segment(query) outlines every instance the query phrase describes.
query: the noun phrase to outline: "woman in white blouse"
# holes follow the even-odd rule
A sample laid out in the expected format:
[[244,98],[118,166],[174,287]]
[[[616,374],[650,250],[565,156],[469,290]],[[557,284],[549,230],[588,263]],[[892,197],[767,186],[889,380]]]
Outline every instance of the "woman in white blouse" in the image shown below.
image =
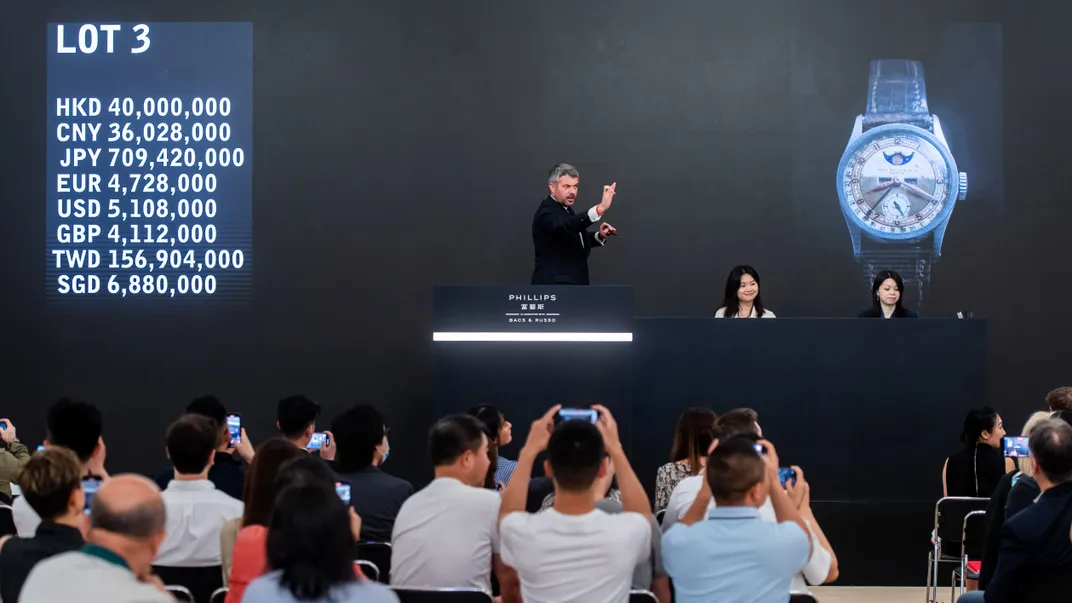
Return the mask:
[[748,265],[740,265],[733,268],[727,278],[723,305],[714,314],[714,318],[774,318],[775,314],[763,306],[760,293],[760,281],[758,273],[754,268]]

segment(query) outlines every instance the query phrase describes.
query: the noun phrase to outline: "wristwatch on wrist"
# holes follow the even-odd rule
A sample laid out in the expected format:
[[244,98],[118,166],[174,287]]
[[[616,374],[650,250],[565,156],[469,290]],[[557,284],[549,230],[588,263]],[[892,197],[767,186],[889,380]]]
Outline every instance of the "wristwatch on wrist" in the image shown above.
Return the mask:
[[942,240],[956,201],[965,199],[967,192],[967,175],[958,170],[947,143],[939,118],[928,110],[923,65],[918,61],[887,59],[871,61],[866,111],[856,117],[853,131],[839,164],[837,176],[840,205],[848,227],[855,257],[862,265],[868,293],[877,272],[888,270],[900,272],[906,287],[903,297],[907,299],[910,290],[915,290],[917,309],[922,306],[924,291],[929,288],[931,266],[941,255]]

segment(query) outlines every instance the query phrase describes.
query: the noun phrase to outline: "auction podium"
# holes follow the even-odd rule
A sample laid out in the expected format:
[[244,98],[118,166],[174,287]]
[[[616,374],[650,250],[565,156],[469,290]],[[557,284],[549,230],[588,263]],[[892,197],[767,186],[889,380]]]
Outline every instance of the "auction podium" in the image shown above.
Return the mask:
[[633,323],[633,295],[631,287],[603,286],[445,286],[434,289],[433,352],[436,416],[466,411],[477,404],[494,404],[515,425],[514,444],[507,448],[511,454],[524,443],[530,421],[555,404],[571,407],[598,403],[606,405],[617,418],[623,443],[628,445],[629,419],[632,413],[630,372]]

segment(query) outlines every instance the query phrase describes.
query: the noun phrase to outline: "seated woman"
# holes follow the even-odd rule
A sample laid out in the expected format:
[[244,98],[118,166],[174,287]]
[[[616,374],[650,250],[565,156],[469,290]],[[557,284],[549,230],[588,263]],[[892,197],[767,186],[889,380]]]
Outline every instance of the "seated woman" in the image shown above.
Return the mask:
[[360,517],[336,495],[334,487],[316,480],[303,480],[280,491],[268,528],[266,549],[269,572],[251,583],[245,592],[244,600],[260,603],[296,603],[300,601],[319,603],[358,601],[365,603],[398,603],[398,598],[389,588],[377,583],[359,580],[354,571],[354,552],[360,531]]
[[978,497],[991,498],[1002,475],[1014,470],[1015,466],[1012,460],[1004,457],[1002,449],[1002,438],[1006,435],[1001,418],[994,409],[987,406],[970,410],[965,419],[964,428],[960,439],[964,445],[962,450],[948,457],[943,469],[943,496]]
[[507,445],[512,441],[512,424],[506,420],[504,414],[491,404],[481,404],[470,409],[468,414],[474,416],[484,424],[489,443],[488,454],[491,462],[484,487],[502,491],[508,483],[517,462],[510,460],[499,455],[500,448]]
[[897,272],[888,270],[878,273],[875,278],[872,289],[872,308],[859,313],[859,318],[879,318],[883,319],[900,318],[918,318],[918,314],[903,307],[902,301],[904,286],[903,280]]
[[714,318],[774,318],[775,314],[769,310],[765,309],[760,296],[760,281],[758,273],[755,269],[747,265],[740,265],[733,268],[727,278],[723,304],[714,314]]
[[671,455],[671,461],[658,469],[654,510],[658,512],[666,508],[674,488],[684,478],[699,474],[704,468],[708,451],[715,436],[715,423],[717,416],[713,410],[702,408],[691,408],[682,413],[678,420]]

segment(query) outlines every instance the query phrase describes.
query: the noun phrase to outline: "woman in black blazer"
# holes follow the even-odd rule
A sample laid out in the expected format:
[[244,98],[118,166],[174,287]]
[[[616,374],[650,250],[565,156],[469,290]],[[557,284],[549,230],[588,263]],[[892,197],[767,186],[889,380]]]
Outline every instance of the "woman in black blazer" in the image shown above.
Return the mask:
[[879,318],[883,319],[900,318],[918,318],[918,314],[903,307],[902,300],[904,285],[902,278],[897,272],[887,270],[877,274],[872,287],[872,308],[859,314],[859,318]]

